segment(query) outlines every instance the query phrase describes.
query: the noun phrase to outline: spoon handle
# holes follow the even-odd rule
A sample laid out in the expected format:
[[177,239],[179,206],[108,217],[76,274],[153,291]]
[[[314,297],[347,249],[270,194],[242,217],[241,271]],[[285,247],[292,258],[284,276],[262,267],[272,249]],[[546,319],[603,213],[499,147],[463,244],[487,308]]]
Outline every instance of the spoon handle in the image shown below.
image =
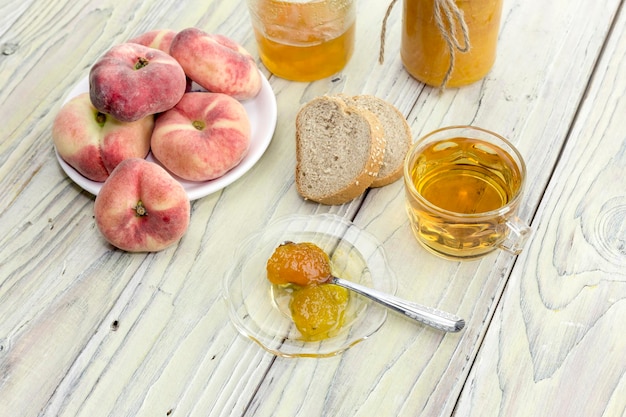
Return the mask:
[[331,282],[336,285],[352,290],[374,301],[392,309],[413,319],[437,329],[449,332],[459,332],[465,325],[465,321],[461,318],[455,315],[440,310],[404,300],[399,298],[359,284],[336,277],[332,277]]

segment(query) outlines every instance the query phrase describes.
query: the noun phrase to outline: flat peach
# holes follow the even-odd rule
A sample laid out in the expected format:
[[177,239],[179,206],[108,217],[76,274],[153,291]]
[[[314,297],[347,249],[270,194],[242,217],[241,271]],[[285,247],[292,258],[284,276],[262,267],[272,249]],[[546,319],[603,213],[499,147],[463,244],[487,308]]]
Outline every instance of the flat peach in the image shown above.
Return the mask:
[[218,178],[240,163],[249,149],[251,130],[250,123],[245,109],[241,103],[226,94],[203,92],[186,93],[175,107],[162,114],[157,118],[151,140],[152,153],[168,170],[182,178],[193,181],[205,181]]
[[170,47],[171,43],[177,32],[173,30],[169,29],[159,29],[155,30],[152,30],[141,34],[127,41],[130,43],[135,43],[160,50],[169,54]]
[[210,34],[196,28],[189,28],[181,31],[174,37],[170,49],[170,54],[180,63],[188,77],[210,92],[223,93],[240,100],[250,99],[256,96],[261,88],[261,76],[253,57],[240,45],[224,35]]
[[184,71],[178,62],[170,55],[160,50],[133,43],[124,43],[115,46],[106,53],[92,66],[89,77],[90,85],[90,97],[95,107],[101,112],[113,115],[117,119],[123,121],[133,121],[149,115],[159,113],[169,109],[175,105],[186,91],[187,83]]
[[154,117],[150,115],[132,122],[122,122],[109,115],[100,112],[92,105],[88,93],[83,93],[73,98],[62,107],[54,120],[52,130],[52,137],[59,156],[82,175],[92,181],[103,182],[120,162],[128,158],[145,158],[149,151],[152,132],[154,124]]
[[103,185],[96,198],[94,205],[94,214],[97,227],[107,241],[117,248],[131,252],[152,252],[159,251],[179,241],[188,228],[190,217],[190,202],[183,186],[158,164],[137,158],[130,158],[119,164]]

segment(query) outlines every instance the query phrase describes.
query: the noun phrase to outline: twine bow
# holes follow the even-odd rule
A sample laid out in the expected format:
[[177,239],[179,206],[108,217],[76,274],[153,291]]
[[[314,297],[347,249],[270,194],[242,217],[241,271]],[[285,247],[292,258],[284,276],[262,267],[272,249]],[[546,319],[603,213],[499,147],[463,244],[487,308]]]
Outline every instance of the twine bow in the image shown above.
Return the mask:
[[[464,53],[470,50],[470,46],[469,32],[462,10],[459,9],[454,0],[434,0],[434,15],[435,23],[448,47],[449,55],[449,67],[439,87],[444,89],[454,69],[456,52]],[[387,20],[397,0],[392,0],[388,7],[384,17],[381,32],[381,44],[379,54],[379,63],[382,64],[384,60],[384,44],[386,33]],[[459,41],[456,27],[460,27],[462,36],[462,42]]]

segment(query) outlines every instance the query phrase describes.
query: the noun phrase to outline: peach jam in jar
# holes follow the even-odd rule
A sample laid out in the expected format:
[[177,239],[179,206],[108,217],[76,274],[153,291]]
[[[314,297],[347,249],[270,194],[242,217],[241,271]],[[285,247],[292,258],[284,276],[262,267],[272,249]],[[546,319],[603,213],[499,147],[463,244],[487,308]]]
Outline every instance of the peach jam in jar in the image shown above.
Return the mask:
[[293,0],[289,1],[271,0],[248,0],[249,10],[261,60],[270,72],[282,78],[295,81],[312,81],[330,76],[342,70],[352,56],[355,40],[356,0]]
[[483,78],[491,69],[495,61],[502,6],[502,0],[403,0],[403,14],[401,48],[401,57],[406,70],[416,79],[429,85],[439,87],[457,87],[473,83]]

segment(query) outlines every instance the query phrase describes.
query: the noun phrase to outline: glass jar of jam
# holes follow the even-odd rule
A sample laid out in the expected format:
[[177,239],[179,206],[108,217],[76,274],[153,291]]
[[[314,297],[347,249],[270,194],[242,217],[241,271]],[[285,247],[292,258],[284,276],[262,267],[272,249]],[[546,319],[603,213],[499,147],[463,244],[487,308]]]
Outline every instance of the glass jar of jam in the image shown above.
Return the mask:
[[247,0],[248,6],[261,60],[270,72],[282,78],[295,81],[312,81],[330,76],[342,70],[352,56],[355,42],[356,8],[356,0]]
[[401,57],[406,70],[416,79],[429,85],[439,87],[457,87],[473,83],[483,78],[491,69],[495,61],[502,6],[502,0],[403,0],[403,14],[401,48]]

